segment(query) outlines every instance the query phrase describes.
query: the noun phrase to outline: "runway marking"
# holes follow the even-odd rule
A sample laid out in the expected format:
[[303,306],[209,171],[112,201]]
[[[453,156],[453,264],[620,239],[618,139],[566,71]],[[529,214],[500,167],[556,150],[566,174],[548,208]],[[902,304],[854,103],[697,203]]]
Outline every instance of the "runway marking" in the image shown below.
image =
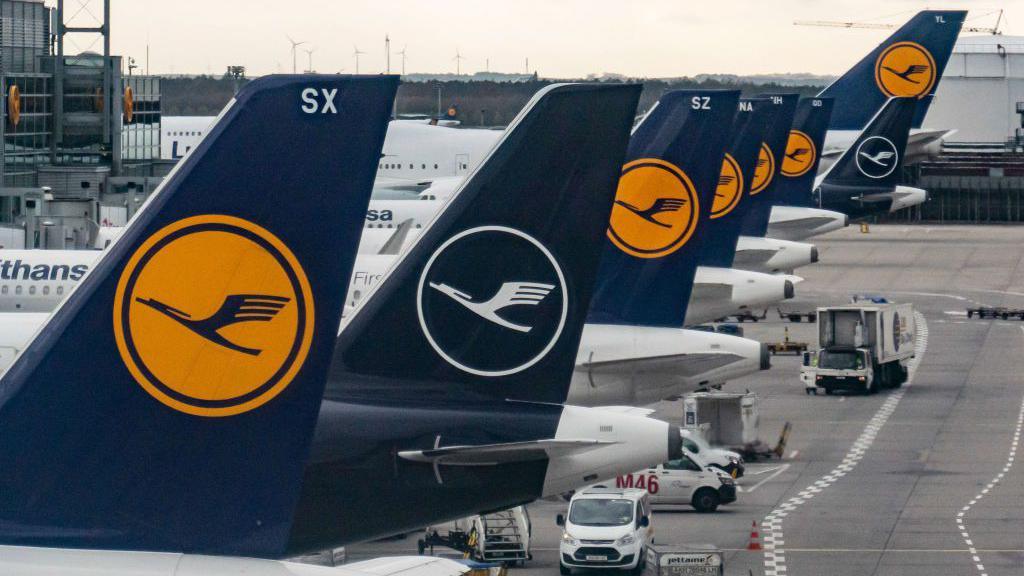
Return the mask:
[[[965,506],[957,513],[956,518],[957,527],[963,538],[976,568],[981,576],[987,576],[987,572],[979,555],[979,550],[975,548],[965,523],[965,518],[972,508],[1000,483],[1013,466],[1021,437],[1022,428],[1024,428],[1024,400],[1023,398],[1011,442],[1006,463],[1000,472]],[[1020,328],[1024,331],[1024,327]]]
[[774,473],[758,482],[749,488],[742,488],[743,493],[749,493],[753,492],[762,485],[778,476],[787,470],[792,465],[788,464],[785,464],[780,466],[763,471],[758,472],[759,474],[774,470]]
[[907,390],[912,385],[914,376],[927,348],[928,338],[928,326],[922,313],[915,312],[917,331],[915,346],[916,354],[908,365],[908,379],[903,387],[892,392],[872,418],[838,466],[815,482],[781,504],[771,511],[762,521],[761,528],[764,534],[764,576],[786,576],[787,573],[783,535],[783,519],[800,506],[817,495],[854,469],[873,443],[881,429],[894,412]]

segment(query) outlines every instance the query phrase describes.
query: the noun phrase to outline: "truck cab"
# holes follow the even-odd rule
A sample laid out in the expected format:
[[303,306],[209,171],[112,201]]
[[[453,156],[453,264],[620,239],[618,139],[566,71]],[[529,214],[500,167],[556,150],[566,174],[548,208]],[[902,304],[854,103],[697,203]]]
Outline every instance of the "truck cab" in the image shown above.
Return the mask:
[[803,380],[808,394],[817,393],[818,388],[824,389],[827,395],[837,389],[858,390],[869,392],[874,389],[874,372],[871,368],[872,362],[870,350],[850,347],[832,347],[832,348],[806,353],[810,367],[806,364],[802,371]]

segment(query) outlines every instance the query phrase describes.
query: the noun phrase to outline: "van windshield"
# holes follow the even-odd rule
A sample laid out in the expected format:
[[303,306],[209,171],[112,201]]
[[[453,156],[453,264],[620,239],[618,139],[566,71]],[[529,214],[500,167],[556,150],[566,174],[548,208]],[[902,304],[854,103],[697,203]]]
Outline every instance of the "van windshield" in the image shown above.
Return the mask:
[[569,522],[579,526],[618,526],[630,523],[633,518],[633,504],[630,500],[622,499],[579,499],[572,503],[569,515]]
[[862,357],[857,351],[823,351],[819,352],[819,358],[818,367],[826,369],[849,370],[858,370],[864,368]]

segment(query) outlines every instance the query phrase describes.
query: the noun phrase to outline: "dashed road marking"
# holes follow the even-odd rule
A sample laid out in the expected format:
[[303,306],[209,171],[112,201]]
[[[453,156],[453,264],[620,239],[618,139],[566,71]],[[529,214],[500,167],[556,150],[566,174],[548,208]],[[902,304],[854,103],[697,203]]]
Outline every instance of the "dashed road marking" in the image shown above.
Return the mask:
[[976,548],[967,528],[965,518],[974,506],[999,484],[1012,468],[1021,439],[1022,428],[1024,428],[1024,400],[1022,400],[1010,446],[1006,463],[999,473],[957,513],[956,519],[957,528],[968,547],[968,551],[975,566],[981,576],[987,576],[987,572],[979,555],[980,550]]
[[781,504],[769,513],[762,521],[761,528],[764,533],[764,576],[786,576],[787,572],[785,554],[783,527],[784,518],[808,501],[853,470],[873,443],[881,429],[894,412],[909,386],[913,383],[913,378],[926,350],[928,339],[928,328],[924,317],[920,312],[915,312],[917,331],[915,346],[916,355],[908,365],[908,378],[904,387],[892,392],[870,421],[838,466],[815,482]]

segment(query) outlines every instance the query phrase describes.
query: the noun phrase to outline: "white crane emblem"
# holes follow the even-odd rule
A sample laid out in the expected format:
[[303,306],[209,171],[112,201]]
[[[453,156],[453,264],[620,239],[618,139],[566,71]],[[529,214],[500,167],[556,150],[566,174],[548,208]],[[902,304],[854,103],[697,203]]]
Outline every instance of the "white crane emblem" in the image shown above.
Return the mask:
[[498,311],[513,306],[521,305],[536,306],[554,289],[555,285],[532,282],[504,282],[492,298],[485,301],[474,301],[472,296],[446,284],[429,282],[430,287],[446,295],[481,317],[493,323],[506,328],[524,333],[528,333],[533,327],[513,323],[498,315]]

